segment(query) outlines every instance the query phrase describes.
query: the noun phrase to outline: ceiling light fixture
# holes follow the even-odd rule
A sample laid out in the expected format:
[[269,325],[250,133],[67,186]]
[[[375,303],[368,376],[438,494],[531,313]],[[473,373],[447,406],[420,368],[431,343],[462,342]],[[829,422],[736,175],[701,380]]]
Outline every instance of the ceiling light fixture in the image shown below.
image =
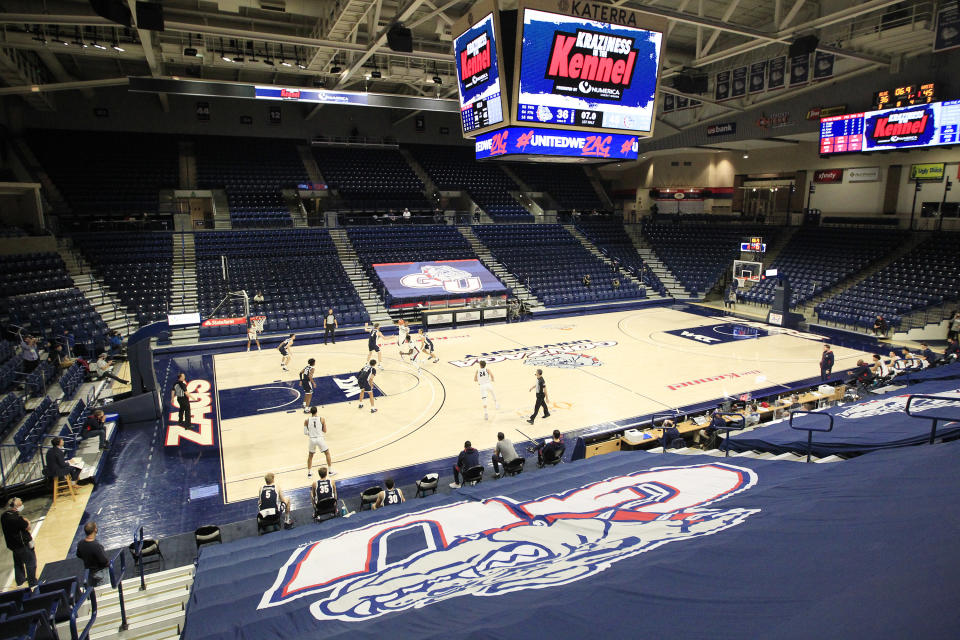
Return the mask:
[[120,46],[118,42],[114,42],[112,46],[112,49],[119,52],[125,52],[125,49]]

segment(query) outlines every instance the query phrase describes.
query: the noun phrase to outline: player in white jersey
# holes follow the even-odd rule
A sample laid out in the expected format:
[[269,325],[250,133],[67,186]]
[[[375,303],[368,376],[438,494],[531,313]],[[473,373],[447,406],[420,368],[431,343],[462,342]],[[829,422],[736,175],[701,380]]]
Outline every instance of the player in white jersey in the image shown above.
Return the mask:
[[408,345],[409,340],[408,340],[410,331],[409,327],[403,319],[398,321],[398,329],[397,346],[401,356],[408,350],[408,347],[412,347],[412,345]]
[[258,332],[256,326],[252,322],[248,324],[247,335],[247,350],[249,353],[252,340],[256,343],[258,351],[261,350],[261,346],[259,342],[258,336]]
[[331,455],[328,447],[325,442],[325,434],[327,430],[325,420],[317,415],[317,406],[310,407],[310,417],[305,420],[304,425],[304,434],[309,437],[309,445],[307,463],[308,477],[312,477],[312,461],[316,450],[318,449],[325,455],[328,472],[331,476],[336,474],[332,467]]
[[487,405],[487,395],[492,395],[497,410],[500,406],[493,389],[494,378],[492,372],[486,366],[486,362],[482,360],[479,363],[479,368],[475,373],[474,380],[479,386],[484,412],[484,419],[488,420]]

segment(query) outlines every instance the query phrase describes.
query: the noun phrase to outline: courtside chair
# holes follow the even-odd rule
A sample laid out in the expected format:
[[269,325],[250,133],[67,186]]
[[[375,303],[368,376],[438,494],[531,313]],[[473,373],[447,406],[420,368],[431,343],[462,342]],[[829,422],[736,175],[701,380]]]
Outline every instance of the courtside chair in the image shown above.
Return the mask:
[[462,486],[469,484],[473,486],[482,482],[485,469],[482,465],[476,465],[478,466],[471,467],[465,470],[462,475]]
[[521,474],[524,468],[526,459],[523,457],[519,457],[509,462],[504,463],[504,476],[515,476]]
[[197,549],[206,544],[218,543],[222,544],[221,530],[217,525],[203,525],[195,530],[195,540]]
[[362,511],[366,508],[372,509],[372,506],[375,502],[378,495],[384,489],[379,486],[372,486],[362,492],[360,498],[360,511]]
[[415,483],[416,487],[416,498],[426,497],[428,490],[431,494],[435,494],[439,483],[439,474],[435,473],[426,474],[426,475]]
[[331,496],[320,500],[315,504],[313,518],[317,522],[339,516],[338,502],[339,502],[337,498]]

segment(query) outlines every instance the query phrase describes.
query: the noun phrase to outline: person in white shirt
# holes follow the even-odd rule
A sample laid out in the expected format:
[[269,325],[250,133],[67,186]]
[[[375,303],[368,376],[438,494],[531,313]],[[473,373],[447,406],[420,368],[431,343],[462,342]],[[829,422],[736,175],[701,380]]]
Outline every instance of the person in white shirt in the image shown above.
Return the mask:
[[322,454],[323,453],[326,459],[328,474],[333,475],[337,474],[332,467],[332,461],[329,449],[325,442],[325,434],[327,430],[325,420],[317,415],[317,407],[313,405],[310,409],[310,417],[305,420],[304,425],[304,434],[308,436],[309,440],[309,446],[307,462],[307,476],[312,477],[312,463],[315,452],[318,448]]
[[486,362],[482,360],[479,363],[479,369],[475,372],[474,381],[478,384],[484,411],[484,419],[488,421],[487,404],[487,396],[491,395],[494,401],[496,410],[500,408],[497,398],[493,389],[494,378],[492,372],[486,366]]

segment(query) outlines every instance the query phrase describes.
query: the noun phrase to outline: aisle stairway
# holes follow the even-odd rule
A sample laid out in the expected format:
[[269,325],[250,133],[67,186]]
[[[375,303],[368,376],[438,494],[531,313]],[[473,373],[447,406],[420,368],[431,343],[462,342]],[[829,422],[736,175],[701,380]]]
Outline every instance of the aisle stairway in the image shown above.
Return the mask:
[[[175,233],[173,239],[173,270],[171,286],[171,313],[189,313],[198,311],[198,292],[195,246],[195,238],[193,233]],[[171,331],[171,343],[176,344],[189,344],[195,342],[199,339],[199,327],[187,327]]]
[[643,236],[638,225],[625,225],[626,230],[638,253],[648,267],[666,288],[669,294],[675,298],[690,298],[691,294],[682,286],[672,272],[659,258]]
[[228,230],[232,229],[232,221],[230,217],[230,212],[227,198],[225,190],[221,189],[212,189],[213,196],[214,214],[214,230]]
[[519,280],[494,258],[489,250],[474,233],[471,227],[466,225],[457,226],[459,232],[463,235],[484,266],[512,291],[512,295],[520,300],[532,311],[542,310],[546,307]]
[[383,300],[370,282],[349,239],[345,230],[341,228],[333,228],[328,231],[335,246],[342,265],[359,296],[372,322],[391,322],[391,317],[387,311]]
[[[140,591],[140,577],[129,577],[122,582],[127,623],[127,630],[120,630],[121,618],[118,591],[107,584],[97,587],[97,614],[89,636],[90,640],[172,640],[180,637],[183,627],[185,607],[190,595],[194,577],[194,565],[186,566],[146,575],[146,590]],[[89,599],[80,609],[77,620],[77,630],[84,629],[90,618],[91,606]],[[70,638],[69,621],[56,626],[61,638]]]
[[85,259],[79,251],[73,247],[73,241],[68,237],[57,238],[57,250],[66,265],[68,273],[76,286],[99,314],[110,329],[116,329],[126,336],[140,328],[136,315],[129,312],[121,302],[117,294],[108,287],[95,275],[92,267]]
[[[572,224],[564,224],[563,227],[573,236],[592,254],[610,266],[612,271],[613,265],[610,259],[605,255],[583,234]],[[621,270],[620,278],[630,281],[647,290],[647,299],[659,299],[665,297],[657,292],[649,288],[641,281],[625,270]]]

